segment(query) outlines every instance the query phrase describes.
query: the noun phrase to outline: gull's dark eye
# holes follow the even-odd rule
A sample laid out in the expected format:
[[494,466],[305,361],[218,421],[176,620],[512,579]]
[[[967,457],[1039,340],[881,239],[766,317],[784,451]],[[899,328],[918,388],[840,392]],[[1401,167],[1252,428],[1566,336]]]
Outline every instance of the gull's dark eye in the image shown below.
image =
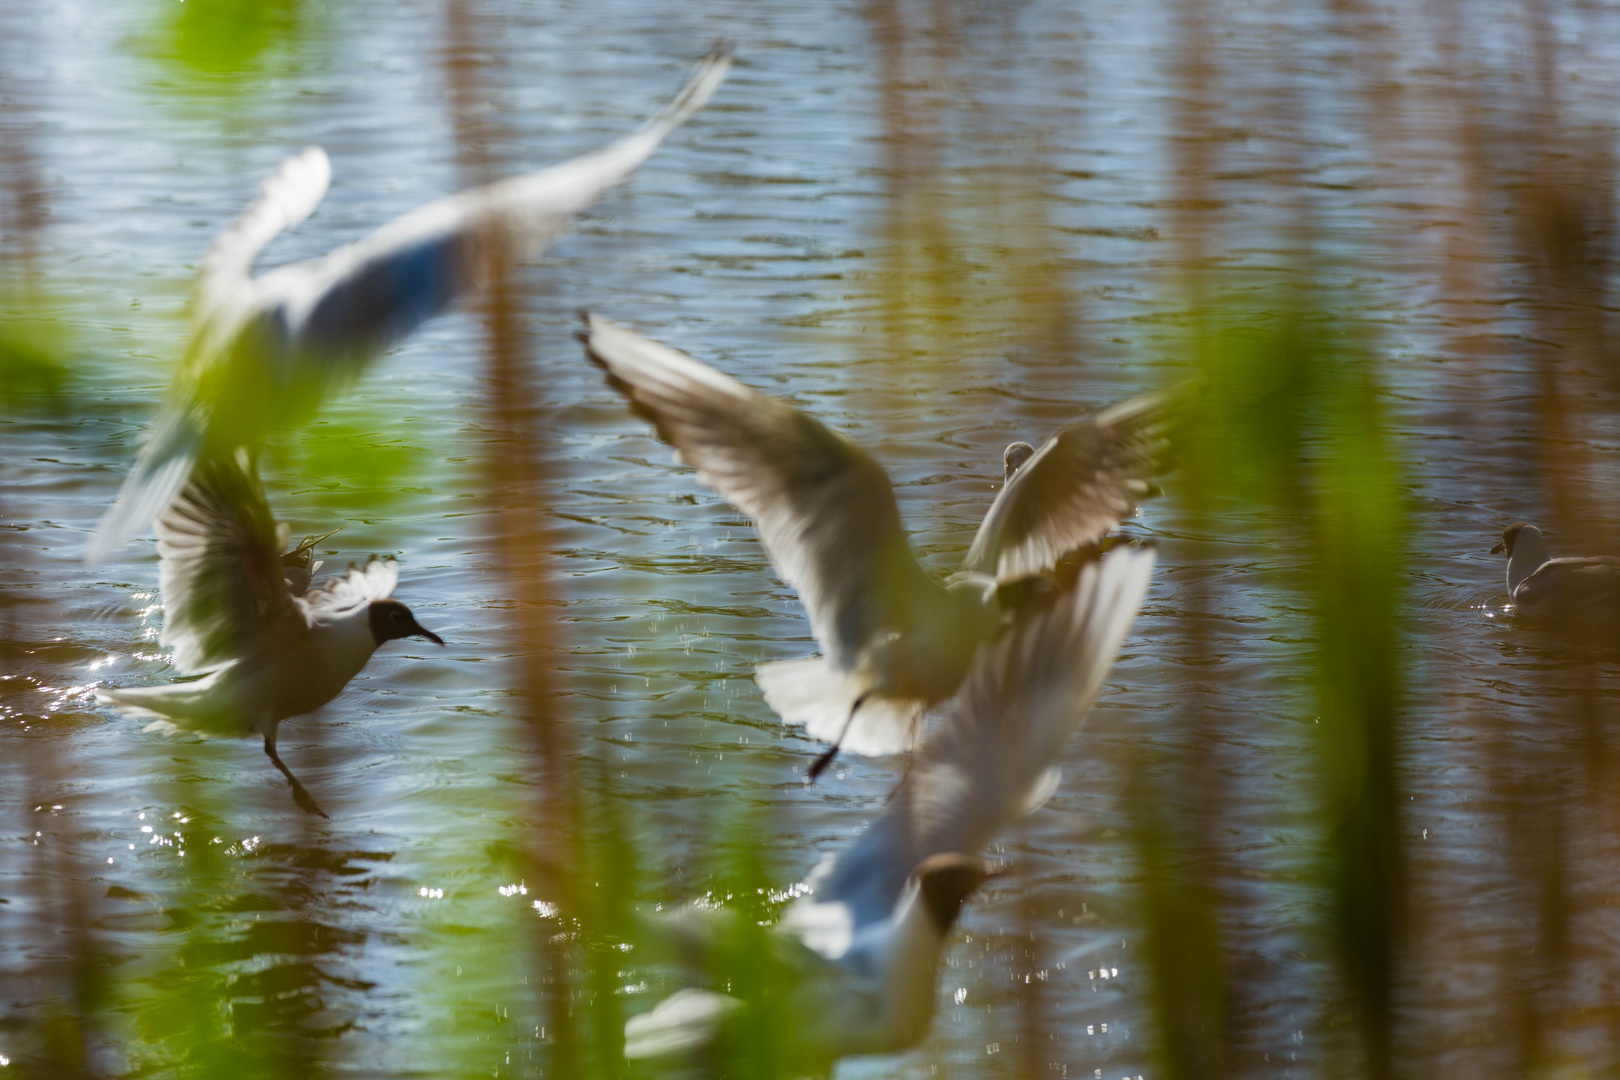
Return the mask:
[[404,613],[396,610],[392,614],[392,620],[397,623],[402,623],[405,621],[405,617]]

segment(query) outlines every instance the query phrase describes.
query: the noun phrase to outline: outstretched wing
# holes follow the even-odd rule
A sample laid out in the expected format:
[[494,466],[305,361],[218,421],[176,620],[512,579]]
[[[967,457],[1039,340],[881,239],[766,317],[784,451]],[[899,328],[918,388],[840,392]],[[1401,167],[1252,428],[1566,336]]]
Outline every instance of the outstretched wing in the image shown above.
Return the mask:
[[315,263],[296,264],[265,275],[260,284],[268,295],[282,294],[292,352],[308,362],[341,369],[365,363],[486,279],[492,267],[535,252],[613,187],[628,179],[657,149],[660,144],[708,101],[730,70],[730,50],[718,49],[702,63],[700,70],[670,106],[639,131],[608,146],[554,167],[501,181],[434,201],[402,216],[357,243],[341,248]]
[[299,154],[285,159],[276,174],[262,182],[259,194],[239,218],[219,236],[202,262],[198,286],[198,301],[195,317],[204,322],[230,303],[233,295],[244,296],[249,288],[252,263],[275,236],[305,220],[316,209],[328,189],[331,174],[329,158],[319,146],[309,146]]
[[997,641],[980,649],[973,666],[956,695],[935,709],[937,721],[915,752],[909,771],[878,819],[850,847],[823,864],[808,878],[812,893],[789,910],[788,925],[803,928],[808,940],[842,917],[847,935],[890,915],[911,871],[926,857],[944,852],[978,853],[1004,825],[1050,791],[1050,774],[1069,736],[1094,703],[1144,597],[1155,556],[1152,548],[1118,549],[1082,569],[1073,589],[1024,617]]
[[584,338],[589,358],[607,371],[610,384],[620,390],[705,483],[753,519],[779,575],[797,590],[825,655],[842,671],[855,668],[861,650],[883,632],[909,629],[925,618],[932,605],[947,603],[945,591],[922,572],[908,545],[890,484],[882,468],[854,442],[784,402],[757,392],[690,357],[594,315],[587,315]]
[[991,574],[1002,584],[1051,570],[1065,554],[1083,546],[1100,542],[1152,490],[1148,479],[1156,473],[1165,445],[1165,399],[1160,395],[1146,395],[1117,404],[1065,428],[1040,448],[1005,484],[978,530],[963,564],[968,570]]
[[[310,214],[326,190],[331,168],[322,150],[313,147],[286,161],[241,218],[220,237],[204,261],[195,313],[196,324],[181,374],[123,489],[89,544],[87,561],[97,563],[161,512],[181,486],[198,454],[259,438],[229,430],[240,417],[215,415],[224,396],[256,424],[313,405],[334,384],[353,377],[370,361],[485,278],[491,265],[533,252],[609,189],[629,177],[671,133],[706,103],[730,69],[729,49],[714,51],[671,106],[636,134],[567,163],[431,202],[328,256],[279,268],[250,279],[251,264],[272,237]],[[233,351],[264,352],[275,368],[251,388],[237,385],[243,373],[228,363]],[[253,396],[261,391],[292,400],[263,400]]]
[[127,539],[151,526],[156,518],[166,510],[192,475],[202,439],[197,412],[187,403],[170,400],[145,434],[138,457],[113,504],[104,514],[87,546],[85,558],[89,565],[99,564]]
[[255,651],[265,640],[300,631],[307,627],[290,594],[281,570],[280,555],[286,540],[285,530],[275,524],[258,480],[250,468],[234,456],[200,460],[185,487],[157,520],[160,586],[164,610],[163,646],[173,649],[175,666],[188,673],[207,671]]

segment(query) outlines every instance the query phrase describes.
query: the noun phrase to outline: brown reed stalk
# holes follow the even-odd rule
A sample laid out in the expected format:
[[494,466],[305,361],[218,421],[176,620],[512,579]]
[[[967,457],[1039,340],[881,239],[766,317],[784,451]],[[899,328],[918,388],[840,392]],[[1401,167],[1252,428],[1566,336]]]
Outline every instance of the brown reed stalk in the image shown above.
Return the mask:
[[[554,672],[558,650],[549,520],[550,484],[538,395],[532,368],[533,340],[524,318],[518,271],[511,257],[497,255],[488,267],[489,279],[478,304],[485,335],[484,415],[486,431],[482,468],[488,562],[503,594],[511,599],[503,629],[517,712],[533,751],[536,797],[528,840],[537,880],[548,881],[566,919],[580,917],[565,868],[575,848],[577,797],[570,769],[574,745],[559,710]],[[486,183],[496,178],[498,149],[509,139],[486,106],[492,93],[484,71],[488,58],[500,56],[500,33],[481,9],[465,0],[445,0],[443,61],[463,185]],[[585,1051],[574,1016],[572,952],[551,933],[537,936],[537,956],[549,1050],[549,1076],[579,1076]]]

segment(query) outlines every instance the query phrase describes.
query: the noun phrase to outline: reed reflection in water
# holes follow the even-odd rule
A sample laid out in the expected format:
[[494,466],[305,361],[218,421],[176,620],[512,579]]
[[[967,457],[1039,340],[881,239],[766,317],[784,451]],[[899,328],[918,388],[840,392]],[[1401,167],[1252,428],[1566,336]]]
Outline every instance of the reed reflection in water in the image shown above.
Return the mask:
[[[1487,550],[1511,521],[1538,523],[1555,554],[1619,553],[1612,295],[1617,14],[1590,4],[940,5],[901,0],[809,10],[777,2],[537,11],[515,4],[140,4],[112,14],[65,1],[0,11],[0,545],[0,992],[0,1075],[623,1075],[622,1023],[680,984],[632,948],[634,907],[704,898],[771,921],[812,865],[878,813],[899,772],[893,762],[848,760],[807,789],[802,770],[820,747],[779,726],[751,682],[753,666],[814,651],[793,593],[772,577],[749,526],[681,469],[581,357],[572,311],[585,304],[800,404],[874,449],[930,570],[954,567],[998,479],[1000,446],[1044,435],[1088,407],[1193,377],[1204,389],[1160,498],[1126,532],[1159,541],[1157,583],[1051,803],[996,846],[1011,871],[972,901],[944,960],[932,1035],[910,1055],[843,1063],[838,1075],[1604,1075],[1617,1061],[1613,657],[1601,632],[1563,641],[1504,613],[1503,564]],[[320,253],[437,194],[580,152],[623,130],[718,36],[736,39],[740,66],[710,110],[539,263],[513,271],[264,456],[271,501],[302,534],[348,523],[337,549],[401,557],[417,611],[452,647],[376,661],[340,701],[282,733],[332,823],[298,814],[253,745],[156,740],[89,702],[96,684],[161,681],[155,562],[140,546],[93,574],[77,558],[171,372],[196,259],[276,160],[312,141],[326,145],[341,181],[320,214],[270,253],[271,263]],[[769,1070],[768,1046],[737,1067]]]

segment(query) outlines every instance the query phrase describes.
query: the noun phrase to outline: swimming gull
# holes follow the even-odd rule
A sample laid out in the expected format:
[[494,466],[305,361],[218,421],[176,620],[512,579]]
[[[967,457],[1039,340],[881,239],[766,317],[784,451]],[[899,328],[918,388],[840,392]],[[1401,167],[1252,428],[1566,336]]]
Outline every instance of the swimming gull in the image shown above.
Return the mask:
[[1507,553],[1506,581],[1509,598],[1517,611],[1532,619],[1584,624],[1612,621],[1620,601],[1620,558],[1605,556],[1550,558],[1541,531],[1534,525],[1519,521],[1504,530],[1500,540],[1491,548],[1491,554]]

